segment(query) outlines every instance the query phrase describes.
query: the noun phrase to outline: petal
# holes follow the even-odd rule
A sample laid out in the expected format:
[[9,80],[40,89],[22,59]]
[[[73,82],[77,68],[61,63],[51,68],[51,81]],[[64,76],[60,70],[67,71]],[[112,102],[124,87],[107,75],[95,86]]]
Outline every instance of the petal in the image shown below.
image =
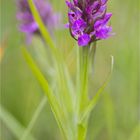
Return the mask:
[[107,25],[107,24],[109,21],[112,15],[112,13],[107,13],[104,18],[96,21],[94,25],[95,30],[101,26],[103,26]]
[[96,32],[96,38],[99,39],[105,39],[111,36],[110,33],[112,31],[112,27],[108,26],[105,26],[101,28],[97,31]]
[[68,13],[69,21],[72,25],[73,24],[77,18],[75,12],[70,12]]
[[73,3],[67,0],[66,1],[66,3],[68,7],[69,7],[72,11],[74,7],[75,7]]
[[106,5],[101,6],[98,10],[98,11],[95,12],[97,13],[94,13],[93,17],[94,21],[96,21],[103,18],[106,13]]
[[27,12],[18,12],[16,16],[16,17],[18,20],[26,22],[33,21],[33,17],[31,13]]
[[92,14],[96,12],[96,10],[97,12],[100,7],[100,2],[99,1],[95,1],[95,2],[92,3],[94,4],[89,4],[86,9],[87,14]]
[[78,0],[73,0],[74,3],[77,7],[78,3]]
[[78,39],[78,45],[81,46],[87,46],[89,44],[90,40],[90,36],[88,34],[85,34],[81,35]]
[[106,13],[106,14],[103,20],[103,24],[106,25],[110,19],[112,15],[112,13]]
[[29,24],[22,24],[20,27],[20,31],[28,33],[32,33],[36,31],[38,28],[38,26],[36,22],[33,22]]
[[80,19],[82,15],[81,11],[76,10],[75,12],[71,11],[68,13],[69,20],[72,25],[76,20]]
[[84,31],[84,29],[85,29],[87,25],[85,21],[83,19],[79,19],[75,21],[72,27],[72,30],[79,30]]
[[106,4],[107,0],[101,0],[102,5]]

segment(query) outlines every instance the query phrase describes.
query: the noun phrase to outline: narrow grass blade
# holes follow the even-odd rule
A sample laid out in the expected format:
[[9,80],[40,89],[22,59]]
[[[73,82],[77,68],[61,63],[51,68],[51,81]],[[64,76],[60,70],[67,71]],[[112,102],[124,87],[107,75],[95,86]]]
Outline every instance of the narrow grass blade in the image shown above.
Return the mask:
[[70,95],[69,97],[69,93],[73,93],[71,89],[72,85],[69,81],[70,81],[69,74],[68,76],[68,71],[65,65],[64,64],[63,57],[62,59],[62,54],[60,54],[59,49],[56,48],[54,43],[46,27],[43,23],[42,19],[41,18],[33,1],[34,0],[28,0],[29,5],[32,13],[34,17],[34,18],[38,25],[41,33],[43,37],[44,38],[46,43],[47,43],[51,50],[52,55],[55,61],[54,60],[56,67],[56,69],[58,69],[59,74],[61,81],[63,78],[64,83],[63,87],[66,87],[67,90],[68,88],[70,89],[64,92],[66,92],[64,97],[68,98],[70,100],[66,100],[66,102],[70,102],[71,105],[72,96]]
[[[51,51],[50,50],[53,60],[54,60],[55,68],[58,74],[58,78],[62,88],[61,90],[62,90],[60,94],[62,100],[65,104],[64,109],[66,110],[70,109],[69,111],[71,111],[71,108],[74,110],[74,108],[72,108],[72,102],[73,96],[74,94],[72,89],[71,89],[73,86],[71,82],[70,76],[65,63],[63,59],[63,54],[60,53],[60,49],[57,48],[54,43],[45,25],[44,25],[42,20],[33,1],[34,0],[28,0],[29,5],[32,13],[34,17],[34,18],[38,25],[41,33],[46,43],[50,47]],[[64,112],[65,116],[69,116],[66,111]],[[68,120],[67,123],[69,123]]]
[[[9,129],[15,136],[18,140],[19,138],[20,140],[21,136],[25,130],[25,128],[11,115],[6,109],[1,106],[3,105],[0,105],[0,118],[5,125],[6,123],[6,125]],[[30,133],[26,138],[26,140],[35,140],[35,139]]]
[[65,121],[65,118],[64,113],[59,104],[54,94],[47,81],[42,74],[37,66],[28,52],[25,47],[22,47],[22,50],[25,58],[30,67],[37,79],[44,90],[46,95],[47,95],[48,101],[51,107],[55,117],[60,129],[62,132],[65,138],[66,137],[67,137],[66,133],[67,129],[65,128],[64,123],[61,123]]
[[28,126],[24,132],[20,140],[26,140],[28,136],[33,128],[40,114],[47,102],[47,98],[45,97],[44,96],[37,108]]
[[80,123],[81,122],[86,118],[84,117],[87,117],[89,115],[92,110],[96,105],[100,98],[101,94],[107,85],[110,80],[112,73],[113,69],[114,59],[112,55],[111,57],[111,68],[109,74],[107,78],[103,84],[99,89],[95,96],[93,98],[89,103],[87,107],[85,109],[81,115]]

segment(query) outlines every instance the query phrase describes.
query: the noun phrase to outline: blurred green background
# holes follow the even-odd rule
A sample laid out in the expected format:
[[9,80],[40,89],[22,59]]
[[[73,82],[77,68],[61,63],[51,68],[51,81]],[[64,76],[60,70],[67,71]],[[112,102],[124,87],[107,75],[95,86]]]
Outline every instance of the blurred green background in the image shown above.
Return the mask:
[[[111,24],[116,35],[107,40],[100,41],[97,48],[95,68],[95,76],[91,83],[90,91],[95,92],[100,86],[106,77],[109,66],[110,55],[113,55],[115,60],[114,69],[112,78],[101,99],[92,113],[89,124],[87,140],[136,140],[140,139],[140,96],[140,74],[140,67],[139,54],[140,50],[139,46],[140,20],[139,18],[140,14],[139,0],[129,0],[125,1],[119,0],[113,0],[108,2],[109,9],[107,10],[113,13]],[[23,34],[18,31],[18,23],[16,20],[16,2],[13,0],[0,0],[0,66],[1,76],[0,74],[1,82],[1,96],[0,104],[1,108],[0,113],[0,123],[1,127],[0,132],[0,140],[17,140],[21,138],[24,131],[28,126],[36,109],[44,97],[43,91],[42,90],[27,64],[22,54],[20,46],[26,42],[23,38]],[[62,139],[55,120],[47,102],[34,124],[30,134],[35,140],[57,140]],[[64,47],[64,52],[69,52],[76,42],[71,37],[67,29],[62,29],[56,32],[56,39],[58,46]],[[50,0],[56,11],[62,12],[63,22],[67,23],[67,9],[64,0],[54,0]]]

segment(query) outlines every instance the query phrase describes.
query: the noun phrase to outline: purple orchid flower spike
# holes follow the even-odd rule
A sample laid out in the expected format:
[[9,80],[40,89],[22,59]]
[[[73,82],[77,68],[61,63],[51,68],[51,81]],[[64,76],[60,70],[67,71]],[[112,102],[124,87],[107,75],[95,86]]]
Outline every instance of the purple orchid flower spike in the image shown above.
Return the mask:
[[[26,33],[27,41],[27,43],[30,43],[32,38],[33,34],[40,34],[39,28],[33,16],[29,7],[28,2],[27,0],[17,0],[18,11],[17,14],[17,18],[20,22],[20,26],[19,27],[20,31]],[[50,4],[45,0],[33,0],[41,17],[43,22],[48,29],[51,34],[53,33],[55,26],[56,28],[59,22],[60,24],[60,18],[59,14],[55,14]]]
[[86,46],[93,42],[98,40],[105,39],[111,36],[112,27],[111,27],[107,25],[112,15],[113,14],[109,13],[106,12],[107,8],[107,0],[74,0],[72,1],[66,0],[66,3],[69,9],[68,15],[69,21],[69,26],[70,32],[73,38],[77,40],[79,46]]

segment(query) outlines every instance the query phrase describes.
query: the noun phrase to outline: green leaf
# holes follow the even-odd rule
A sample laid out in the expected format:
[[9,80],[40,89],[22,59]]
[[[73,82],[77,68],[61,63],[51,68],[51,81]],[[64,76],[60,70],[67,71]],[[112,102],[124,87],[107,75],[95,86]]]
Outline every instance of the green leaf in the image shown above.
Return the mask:
[[[23,134],[26,129],[13,117],[15,116],[11,116],[13,115],[9,113],[6,109],[1,106],[3,105],[0,105],[0,118],[5,125],[6,123],[6,125],[17,138],[18,139],[20,139],[22,134]],[[30,133],[26,138],[26,140],[35,140],[35,139]]]
[[96,94],[93,98],[89,103],[87,107],[85,109],[81,115],[80,123],[81,122],[90,114],[90,113],[94,107],[95,107],[101,96],[101,94],[107,85],[110,80],[112,73],[113,69],[114,59],[112,55],[111,58],[111,66],[109,74],[102,86],[101,86]]
[[[42,20],[33,1],[34,0],[28,0],[29,5],[32,13],[34,17],[34,18],[38,25],[43,38],[50,48],[51,52],[50,50],[53,60],[53,61],[55,65],[55,70],[57,71],[56,78],[57,80],[58,78],[58,84],[57,84],[60,89],[59,99],[59,103],[63,103],[61,105],[61,110],[63,110],[63,115],[64,113],[67,121],[65,125],[71,126],[72,125],[71,122],[69,122],[70,117],[68,113],[69,112],[73,112],[75,108],[73,106],[73,99],[75,95],[73,91],[75,91],[72,89],[74,89],[72,81],[70,77],[69,72],[66,65],[64,60],[63,55],[60,50],[60,48],[58,49],[55,45],[45,25],[44,25]],[[67,131],[74,131],[72,130],[64,130]]]
[[[58,78],[61,84],[62,89],[63,91],[61,95],[59,96],[62,96],[63,102],[66,102],[68,106],[68,108],[71,108],[72,106],[73,95],[74,95],[72,82],[70,82],[71,80],[69,74],[69,73],[65,64],[64,65],[64,61],[61,52],[60,54],[60,49],[56,48],[54,43],[45,25],[44,25],[42,20],[33,1],[34,0],[28,0],[29,5],[32,13],[34,17],[34,18],[38,25],[41,33],[43,37],[48,45],[50,47],[52,56],[54,60],[54,62],[56,67],[54,68],[57,70],[58,74]],[[69,106],[68,104],[69,102]]]
[[66,133],[67,129],[66,130],[64,123],[65,125],[65,118],[64,113],[60,106],[60,105],[57,100],[54,94],[47,81],[42,74],[37,66],[28,52],[25,47],[22,47],[22,49],[24,56],[32,71],[36,77],[40,84],[44,90],[46,95],[47,95],[48,101],[51,107],[57,122],[60,129],[64,136],[65,137],[67,137]]

